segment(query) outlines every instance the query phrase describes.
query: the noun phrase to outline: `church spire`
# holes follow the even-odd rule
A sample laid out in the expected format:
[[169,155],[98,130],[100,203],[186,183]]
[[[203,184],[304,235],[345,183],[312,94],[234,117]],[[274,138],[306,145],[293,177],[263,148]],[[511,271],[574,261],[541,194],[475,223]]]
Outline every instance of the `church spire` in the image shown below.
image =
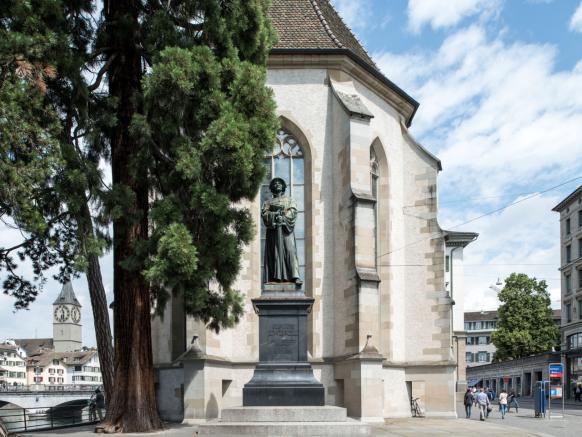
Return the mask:
[[72,284],[69,280],[68,282],[64,284],[60,293],[56,300],[53,303],[53,305],[67,304],[74,305],[81,307],[81,305],[77,299],[73,289]]

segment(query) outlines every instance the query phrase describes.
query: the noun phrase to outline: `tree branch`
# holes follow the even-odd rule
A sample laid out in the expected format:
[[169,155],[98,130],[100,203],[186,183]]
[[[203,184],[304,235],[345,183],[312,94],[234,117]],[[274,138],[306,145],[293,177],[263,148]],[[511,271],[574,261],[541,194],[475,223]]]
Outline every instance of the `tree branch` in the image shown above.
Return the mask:
[[112,62],[115,58],[117,54],[113,54],[107,61],[99,71],[97,75],[97,77],[95,81],[92,85],[88,86],[88,90],[91,92],[95,90],[99,87],[104,76],[110,66]]

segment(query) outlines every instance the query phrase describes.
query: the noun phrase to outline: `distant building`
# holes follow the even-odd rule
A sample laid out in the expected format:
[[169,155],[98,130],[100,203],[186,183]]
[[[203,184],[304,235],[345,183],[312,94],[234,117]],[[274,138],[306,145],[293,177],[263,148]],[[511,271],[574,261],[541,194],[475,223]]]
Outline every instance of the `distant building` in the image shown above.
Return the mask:
[[102,378],[98,355],[96,349],[89,349],[84,351],[66,352],[48,352],[28,358],[27,363],[28,384],[57,385],[69,384],[82,385],[102,385]]
[[452,314],[452,329],[453,355],[457,364],[456,375],[456,392],[464,392],[467,386],[466,375],[465,349],[466,341],[465,342],[466,335],[464,327],[464,275],[463,268],[464,250],[469,244],[477,239],[478,233],[468,232],[445,231],[445,286],[448,293],[454,304]]
[[12,339],[8,340],[15,343],[19,348],[21,356],[26,357],[54,350],[54,344],[52,338],[41,338],[37,339]]
[[71,283],[69,282],[63,286],[58,298],[53,302],[53,336],[54,348],[56,352],[67,352],[81,350],[82,346],[81,305],[76,297]]
[[505,361],[470,367],[467,368],[467,377],[470,386],[487,387],[492,389],[498,393],[502,388],[509,392],[513,391],[520,396],[532,396],[537,383],[541,381],[547,381],[549,378],[549,364],[553,363],[560,362],[560,352],[548,352],[542,354],[534,355],[518,359]]
[[496,348],[491,342],[491,333],[497,329],[498,314],[497,311],[478,311],[476,312],[466,312],[464,318],[464,326],[466,333],[466,359],[467,367],[469,367],[491,363]]
[[[497,329],[498,317],[498,311],[489,311],[465,312],[464,321],[464,326],[466,333],[466,357],[467,367],[479,366],[491,363],[496,349],[491,340],[492,333]],[[560,310],[553,310],[553,320],[556,325],[560,326],[561,315]]]
[[[11,339],[5,344],[6,356],[2,355],[5,350],[0,347],[0,382],[34,385],[42,385],[55,386],[68,384],[83,385],[102,385],[102,378],[97,349],[89,349],[82,346],[81,305],[76,297],[71,282],[64,285],[53,305],[52,315],[53,319],[53,338],[27,339]],[[9,367],[17,361],[19,370]],[[16,373],[19,377],[17,382],[10,376]]]
[[576,385],[582,382],[582,186],[580,186],[552,209],[560,214],[561,282],[561,294],[562,318],[561,334],[562,348],[566,373],[566,394],[568,398],[573,397],[573,390]]
[[0,343],[0,387],[11,385],[11,386],[26,385],[26,363],[25,361],[18,352],[18,347],[13,344],[5,343]]

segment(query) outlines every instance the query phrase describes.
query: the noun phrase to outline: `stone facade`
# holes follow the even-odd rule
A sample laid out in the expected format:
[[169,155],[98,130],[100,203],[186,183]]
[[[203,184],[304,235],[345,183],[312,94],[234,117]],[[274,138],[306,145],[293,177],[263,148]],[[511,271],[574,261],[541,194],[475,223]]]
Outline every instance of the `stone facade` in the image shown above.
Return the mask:
[[445,240],[445,285],[446,289],[454,303],[451,322],[452,326],[451,338],[453,350],[453,354],[457,363],[457,367],[455,371],[456,385],[456,389],[457,393],[464,393],[467,387],[466,378],[466,334],[464,324],[464,272],[463,268],[464,250],[469,244],[477,239],[478,234],[470,232],[446,231]]
[[563,362],[566,372],[566,394],[567,398],[573,398],[573,391],[576,385],[582,383],[582,185],[569,195],[552,210],[560,214],[560,222],[561,282],[561,331],[562,349],[565,353]]
[[549,380],[549,364],[556,363],[560,363],[561,358],[559,353],[546,353],[527,357],[519,359],[506,361],[467,368],[467,379],[470,386],[488,387],[498,393],[504,388],[509,393],[513,391],[520,396],[533,396],[536,385],[539,382]]
[[[308,354],[316,377],[325,387],[325,404],[346,407],[349,415],[368,421],[382,421],[387,417],[410,417],[410,397],[418,397],[428,416],[456,417],[455,392],[456,360],[451,347],[451,300],[444,283],[444,234],[437,223],[437,177],[441,162],[417,143],[407,130],[417,104],[352,50],[339,46],[335,49],[274,48],[269,59],[268,85],[273,91],[283,131],[295,138],[303,150],[305,175],[305,292],[315,300],[308,322]],[[261,294],[261,241],[258,237],[246,248],[237,286],[246,299],[245,315],[237,327],[217,334],[206,330],[203,324],[184,315],[178,297],[169,303],[163,320],[153,319],[154,360],[161,369],[182,366],[184,418],[189,421],[219,417],[221,409],[242,404],[242,386],[251,379],[258,357],[258,320],[250,301]],[[304,7],[305,17],[323,22],[322,13],[329,13],[329,3],[314,0],[274,1],[275,10]],[[260,229],[260,198],[248,204]],[[186,348],[186,339],[194,341]]]

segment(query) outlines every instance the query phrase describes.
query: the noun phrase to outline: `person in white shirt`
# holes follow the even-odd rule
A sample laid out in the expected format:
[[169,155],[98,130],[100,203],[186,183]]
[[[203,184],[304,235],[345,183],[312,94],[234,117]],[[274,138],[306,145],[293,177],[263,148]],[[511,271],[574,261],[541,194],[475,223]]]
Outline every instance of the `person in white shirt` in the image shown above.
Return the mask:
[[500,394],[499,395],[499,402],[501,409],[502,420],[503,418],[504,420],[507,411],[508,397],[506,390],[502,390]]

